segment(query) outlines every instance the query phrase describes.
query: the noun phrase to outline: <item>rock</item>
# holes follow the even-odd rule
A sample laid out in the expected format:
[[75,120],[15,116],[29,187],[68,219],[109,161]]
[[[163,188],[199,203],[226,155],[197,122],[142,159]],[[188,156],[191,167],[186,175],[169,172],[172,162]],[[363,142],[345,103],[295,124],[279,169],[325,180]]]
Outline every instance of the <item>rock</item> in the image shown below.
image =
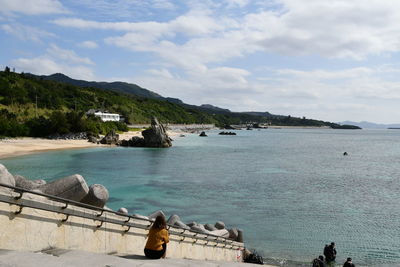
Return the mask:
[[144,138],[142,138],[138,136],[135,136],[131,138],[130,142],[130,146],[137,147],[141,147],[145,146],[145,142]]
[[186,225],[190,227],[197,225],[197,223],[193,221],[194,222],[187,223]]
[[38,187],[39,190],[46,194],[55,196],[76,201],[80,201],[89,193],[89,189],[83,177],[78,174],[68,176],[49,183],[43,185]]
[[14,175],[15,182],[15,186],[23,189],[30,190],[30,191],[39,187],[47,183],[43,180],[42,179],[38,180],[30,180],[25,178],[25,177],[18,175]]
[[[10,186],[16,186],[15,180],[12,174],[8,172],[7,168],[4,165],[0,164],[0,183]],[[1,190],[4,191],[10,191],[9,189],[2,187],[0,187]]]
[[219,135],[236,135],[236,133],[234,132],[228,132],[222,131],[224,132],[220,132]]
[[140,219],[149,220],[151,219],[149,217],[138,214],[132,214],[132,218],[133,217]]
[[95,143],[96,145],[98,141],[96,137],[94,136],[89,136],[88,138],[88,142]]
[[127,215],[128,215],[128,210],[126,208],[122,207],[120,209],[119,208],[117,212],[120,213]]
[[221,230],[216,230],[208,232],[210,233],[210,234],[226,238],[229,238],[229,231],[226,229],[219,229]]
[[105,137],[101,139],[100,143],[102,144],[115,145],[119,143],[119,136],[115,131],[114,129],[107,133]]
[[236,240],[238,237],[238,230],[235,228],[231,228],[233,229],[228,229],[229,234],[229,238],[233,240]]
[[153,219],[155,220],[157,216],[161,215],[162,216],[165,218],[166,217],[163,211],[161,210],[157,210],[159,211],[156,211],[149,215],[148,216],[149,219]]
[[188,230],[192,229],[181,221],[177,221],[173,224],[178,227],[186,230]]
[[172,143],[170,138],[167,134],[164,126],[158,122],[157,118],[153,117],[151,121],[151,125],[150,129],[147,129],[142,132],[142,136],[144,137],[144,146],[147,147],[156,147],[160,148],[171,147]]
[[108,191],[103,185],[99,184],[94,184],[89,187],[89,191],[87,195],[81,200],[81,202],[86,204],[98,207],[104,207],[109,198],[109,193]]
[[172,225],[176,224],[174,223],[181,220],[179,216],[175,214],[171,216],[170,217],[167,221],[168,224]]
[[207,137],[206,133],[203,131],[202,131],[199,136],[203,137]]
[[237,229],[238,233],[238,237],[237,237],[236,241],[239,242],[243,243],[244,242],[243,235],[243,231],[241,229]]
[[211,231],[217,230],[217,229],[214,225],[210,224],[205,224],[205,229]]
[[221,221],[217,221],[215,224],[215,227],[218,229],[225,229],[225,223]]

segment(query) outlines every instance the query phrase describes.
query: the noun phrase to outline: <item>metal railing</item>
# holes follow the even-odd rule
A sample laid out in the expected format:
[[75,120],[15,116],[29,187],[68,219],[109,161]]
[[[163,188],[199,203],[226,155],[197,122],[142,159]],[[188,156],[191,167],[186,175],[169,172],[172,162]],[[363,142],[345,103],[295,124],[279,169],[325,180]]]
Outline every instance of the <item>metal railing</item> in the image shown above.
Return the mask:
[[[129,215],[79,202],[39,192],[29,190],[0,183],[0,187],[12,189],[12,190],[19,195],[13,196],[8,196],[0,193],[0,202],[4,202],[10,204],[18,206],[20,208],[14,212],[16,216],[22,212],[24,207],[52,212],[62,214],[66,216],[61,222],[67,222],[70,216],[80,217],[87,219],[91,219],[100,223],[95,226],[100,229],[104,223],[109,223],[119,225],[127,228],[120,231],[128,234],[131,228],[136,228],[148,230],[153,222],[152,220]],[[194,239],[193,243],[197,243],[200,239],[206,243],[201,245],[208,245],[209,242],[213,242],[215,247],[222,243],[222,247],[230,249],[239,249],[244,247],[244,244],[227,238],[211,234],[212,233],[205,233],[193,230],[186,230],[174,225],[168,224],[167,227],[170,234],[181,237],[178,241],[182,242],[187,238]],[[40,196],[64,204],[60,206],[53,205],[23,198],[23,194],[27,193]],[[91,214],[83,211],[69,209],[70,205],[92,210],[95,213]],[[122,219],[111,218],[106,216],[108,214],[112,214],[116,215]],[[146,224],[137,223],[138,221]]]

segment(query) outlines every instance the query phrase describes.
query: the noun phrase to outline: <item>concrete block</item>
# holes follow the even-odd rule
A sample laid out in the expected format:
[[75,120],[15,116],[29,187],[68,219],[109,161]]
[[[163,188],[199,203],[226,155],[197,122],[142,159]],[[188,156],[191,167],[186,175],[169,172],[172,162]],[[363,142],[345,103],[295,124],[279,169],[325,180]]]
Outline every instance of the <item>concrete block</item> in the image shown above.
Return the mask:
[[192,231],[199,232],[203,234],[209,234],[210,232],[203,227],[197,226],[199,225],[195,225],[190,228]]
[[237,237],[236,241],[239,242],[243,243],[244,241],[243,235],[243,231],[241,229],[237,229],[238,233],[238,237]]
[[80,201],[89,193],[89,189],[83,177],[78,174],[68,176],[46,184],[38,187],[39,190],[46,194],[55,196],[76,201]]
[[215,225],[210,224],[206,224],[204,225],[206,230],[213,231],[218,229],[214,226]]
[[149,219],[153,219],[155,220],[157,216],[162,215],[160,216],[164,216],[164,218],[166,217],[163,211],[161,210],[157,210],[159,211],[156,211],[152,213],[149,215],[148,216]]
[[86,204],[98,207],[104,207],[109,198],[109,194],[108,191],[103,185],[99,184],[94,184],[89,187],[89,191],[87,195],[81,200],[81,202]]
[[141,219],[147,220],[151,219],[149,217],[138,214],[133,214],[130,216]]
[[233,229],[228,229],[229,233],[229,238],[233,240],[236,240],[238,237],[238,230],[235,228],[231,228]]
[[218,229],[225,229],[225,223],[221,221],[217,221],[215,224],[215,227]]
[[174,225],[179,227],[180,228],[187,230],[188,230],[192,229],[181,221],[176,221],[174,224]]
[[168,220],[167,221],[168,224],[173,225],[176,223],[174,222],[181,221],[180,217],[178,215],[174,214],[175,215],[170,216]]
[[43,180],[42,179],[38,180],[33,180],[27,179],[24,177],[20,175],[13,175],[14,177],[15,182],[15,186],[18,187],[28,190],[32,190],[37,188],[47,183]]
[[120,209],[119,208],[117,212],[120,213],[127,215],[128,215],[128,210],[126,208],[122,207]]
[[227,238],[229,238],[229,231],[226,229],[220,229],[218,230],[210,231],[211,234],[222,237]]
[[192,222],[187,223],[186,225],[190,227],[197,225],[197,222],[192,221]]
[[[0,164],[0,183],[11,186],[15,186],[15,180],[12,174],[8,172],[7,168],[4,165]],[[3,187],[0,187],[0,190],[5,192],[5,191],[9,192],[11,190]]]

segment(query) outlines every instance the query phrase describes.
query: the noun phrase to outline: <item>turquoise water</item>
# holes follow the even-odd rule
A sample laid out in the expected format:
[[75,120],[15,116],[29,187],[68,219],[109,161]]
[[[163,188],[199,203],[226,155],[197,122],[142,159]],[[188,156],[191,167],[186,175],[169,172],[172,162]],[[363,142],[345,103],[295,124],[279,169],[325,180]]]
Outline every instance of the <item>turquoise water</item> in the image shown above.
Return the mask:
[[[75,173],[83,174],[89,184],[96,183],[104,184],[110,191],[111,198],[108,206],[114,209],[124,206],[132,213],[148,214],[158,209],[164,210],[168,215],[177,213],[186,222],[212,223],[220,219],[230,226],[243,228],[247,247],[255,248],[270,261],[292,264],[308,263],[322,252],[324,245],[332,241],[336,241],[338,253],[337,262],[343,264],[345,257],[351,257],[357,265],[391,266],[400,264],[400,130],[369,130],[353,131],[320,129],[267,129],[258,131],[237,131],[238,136],[220,136],[211,131],[206,138],[193,135],[177,139],[171,149],[124,148],[100,148],[52,152],[0,160],[12,172],[34,179],[43,178],[51,180]],[[344,151],[348,152],[349,156],[343,156]]]

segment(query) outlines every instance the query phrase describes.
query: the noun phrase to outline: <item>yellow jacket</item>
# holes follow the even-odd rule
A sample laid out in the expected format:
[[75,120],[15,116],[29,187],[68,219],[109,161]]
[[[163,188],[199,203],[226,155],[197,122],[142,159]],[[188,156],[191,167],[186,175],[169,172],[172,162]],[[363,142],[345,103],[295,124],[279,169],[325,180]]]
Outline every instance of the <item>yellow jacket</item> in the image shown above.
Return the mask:
[[163,250],[162,245],[169,242],[169,235],[167,230],[165,229],[150,229],[148,235],[148,239],[145,248],[158,251]]

